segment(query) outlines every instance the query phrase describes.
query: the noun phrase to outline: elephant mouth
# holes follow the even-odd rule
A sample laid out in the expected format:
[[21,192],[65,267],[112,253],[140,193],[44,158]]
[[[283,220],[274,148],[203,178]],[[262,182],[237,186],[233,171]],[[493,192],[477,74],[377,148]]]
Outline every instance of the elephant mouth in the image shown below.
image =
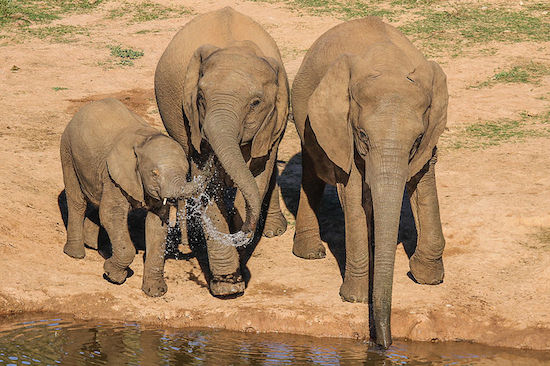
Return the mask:
[[177,198],[169,198],[165,197],[163,200],[163,205],[166,206],[167,204],[171,206],[177,206]]

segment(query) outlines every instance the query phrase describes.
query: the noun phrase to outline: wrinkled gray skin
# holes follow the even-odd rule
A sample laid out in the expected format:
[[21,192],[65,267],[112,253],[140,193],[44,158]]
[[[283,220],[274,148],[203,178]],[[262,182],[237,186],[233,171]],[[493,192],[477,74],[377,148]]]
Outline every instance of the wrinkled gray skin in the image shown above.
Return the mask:
[[344,300],[354,302],[369,302],[369,244],[374,245],[372,297],[376,342],[386,348],[391,344],[390,319],[394,262],[403,189],[408,190],[418,232],[417,248],[410,260],[411,273],[420,284],[437,284],[442,282],[444,273],[442,258],[444,243],[440,220],[434,170],[436,143],[446,124],[447,100],[446,76],[436,63],[428,61],[399,31],[372,16],[338,25],[321,36],[308,51],[293,83],[292,100],[296,126],[303,143],[303,174],[293,251],[296,256],[312,259],[325,257],[325,249],[321,243],[316,215],[325,183],[336,185],[345,215],[346,239],[346,271],[340,294]]
[[[67,241],[64,248],[65,253],[74,258],[85,258],[84,238],[85,209],[88,202],[98,206],[101,224],[106,230],[112,244],[112,255],[104,264],[105,273],[110,281],[120,284],[126,280],[128,267],[134,259],[135,249],[130,239],[127,222],[129,209],[145,206],[149,211],[146,218],[146,255],[142,289],[148,296],[161,296],[168,290],[163,277],[165,243],[170,205],[162,204],[165,198],[175,204],[177,199],[195,194],[196,187],[185,180],[189,169],[185,153],[178,143],[150,126],[116,99],[109,98],[88,104],[79,110],[67,126],[61,138],[61,158],[68,210]],[[88,220],[86,227],[92,225]]]
[[[161,117],[168,133],[181,144],[193,163],[191,167],[193,175],[200,175],[200,162],[213,153],[219,162],[216,168],[219,181],[211,186],[217,187],[217,204],[209,207],[207,212],[219,231],[224,232],[242,230],[251,237],[257,227],[263,200],[270,196],[264,231],[265,236],[281,235],[286,229],[286,221],[280,210],[275,165],[278,146],[286,125],[288,110],[288,81],[278,48],[271,36],[258,24],[248,17],[227,7],[220,10],[200,15],[183,27],[171,41],[158,63],[155,75],[155,92]],[[235,248],[207,238],[208,255],[212,277],[209,284],[211,293],[217,297],[244,292],[244,283],[240,274],[238,253]],[[230,219],[223,205],[223,188],[227,185],[234,185],[239,190],[234,204],[238,213],[233,218],[232,228],[228,224]]]

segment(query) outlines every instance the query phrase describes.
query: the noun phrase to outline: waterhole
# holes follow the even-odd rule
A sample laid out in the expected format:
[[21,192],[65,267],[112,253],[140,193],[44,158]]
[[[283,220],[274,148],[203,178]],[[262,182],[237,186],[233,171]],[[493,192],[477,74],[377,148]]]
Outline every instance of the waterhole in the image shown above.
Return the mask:
[[226,365],[446,365],[546,365],[550,360],[550,353],[499,348],[458,342],[448,343],[410,342],[396,341],[387,352],[373,349],[364,342],[347,339],[310,337],[284,334],[267,334],[245,333],[211,329],[158,329],[133,323],[115,324],[96,321],[78,321],[66,316],[46,314],[36,314],[0,319],[0,365]]

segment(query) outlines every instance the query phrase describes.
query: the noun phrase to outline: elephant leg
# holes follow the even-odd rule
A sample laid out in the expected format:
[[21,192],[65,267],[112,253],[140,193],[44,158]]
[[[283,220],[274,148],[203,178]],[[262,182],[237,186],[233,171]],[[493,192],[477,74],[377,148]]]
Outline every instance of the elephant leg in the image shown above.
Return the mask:
[[440,217],[435,176],[435,158],[433,158],[420,173],[420,178],[415,180],[414,177],[407,185],[407,189],[410,197],[411,205],[416,225],[418,235],[417,246],[415,252],[411,258],[409,263],[411,272],[414,277],[419,283],[435,285],[443,282],[444,270],[442,256],[445,244]]
[[146,256],[144,266],[142,289],[147,296],[156,297],[164,295],[167,290],[167,286],[164,277],[165,253],[166,245],[167,225],[163,225],[161,219],[155,213],[148,212],[146,217],[145,228],[146,250]]
[[302,148],[302,175],[300,195],[298,210],[296,218],[296,224],[293,248],[293,252],[296,256],[307,259],[319,259],[326,257],[326,250],[321,242],[318,219],[316,214],[318,211],[325,187],[325,183],[318,178],[314,170],[313,162],[306,150]]
[[286,231],[287,225],[287,221],[281,211],[279,197],[279,187],[277,183],[278,170],[275,164],[270,183],[269,201],[264,228],[263,235],[268,238],[282,235]]
[[[370,191],[367,189],[363,190],[363,181],[361,175],[355,166],[353,165],[347,185],[337,184],[338,194],[343,208],[345,219],[345,237],[346,259],[344,280],[340,290],[340,295],[344,301],[368,303],[369,298],[369,238],[372,238],[372,232],[368,232],[372,227],[372,205],[370,197]],[[363,197],[364,194],[369,197]]]
[[[207,249],[211,278],[209,282],[210,292],[215,296],[228,296],[243,293],[245,289],[245,285],[240,270],[239,256],[236,248],[230,244],[224,243],[214,235],[206,230]],[[211,229],[216,231],[221,234],[229,232],[228,218],[221,190],[215,193],[215,203],[209,206],[206,213],[211,225]],[[215,185],[220,186],[220,182],[215,182]]]
[[100,227],[88,218],[84,218],[84,243],[91,248],[98,250],[98,242]]
[[100,204],[99,211],[100,221],[109,236],[112,246],[112,256],[105,261],[104,266],[105,276],[112,282],[118,284],[122,284],[125,280],[128,274],[127,269],[132,262],[135,256],[135,249],[130,237],[127,220],[130,205],[118,187],[116,187],[110,180],[104,183],[102,198]]
[[187,216],[186,199],[182,199],[178,200],[178,224],[180,228],[181,236],[181,245],[184,246],[189,246],[188,234],[187,229]]
[[82,191],[72,162],[72,158],[62,151],[62,165],[68,211],[67,234],[67,239],[63,252],[71,257],[80,259],[85,257],[84,236],[84,220],[87,203],[84,195]]

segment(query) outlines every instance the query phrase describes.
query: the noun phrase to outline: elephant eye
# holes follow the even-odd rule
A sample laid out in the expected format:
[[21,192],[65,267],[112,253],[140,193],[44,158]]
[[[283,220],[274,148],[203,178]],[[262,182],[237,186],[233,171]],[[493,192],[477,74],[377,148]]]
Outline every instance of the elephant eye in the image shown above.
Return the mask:
[[415,141],[410,151],[409,162],[410,162],[416,153],[421,142],[423,137],[423,134],[420,134]]
[[411,77],[408,76],[406,77],[410,82],[415,83],[415,79],[414,81]]
[[370,142],[367,134],[364,130],[360,129],[357,129],[357,134],[359,141],[357,144],[360,155],[364,156],[369,152],[370,148],[369,144]]
[[359,136],[362,141],[368,142],[368,136],[364,130],[360,129],[358,131]]
[[160,174],[158,170],[157,169],[153,169],[151,172],[152,176],[156,178],[160,176]]
[[250,104],[250,107],[253,108],[257,107],[260,103],[261,102],[260,98],[256,98],[252,100]]

